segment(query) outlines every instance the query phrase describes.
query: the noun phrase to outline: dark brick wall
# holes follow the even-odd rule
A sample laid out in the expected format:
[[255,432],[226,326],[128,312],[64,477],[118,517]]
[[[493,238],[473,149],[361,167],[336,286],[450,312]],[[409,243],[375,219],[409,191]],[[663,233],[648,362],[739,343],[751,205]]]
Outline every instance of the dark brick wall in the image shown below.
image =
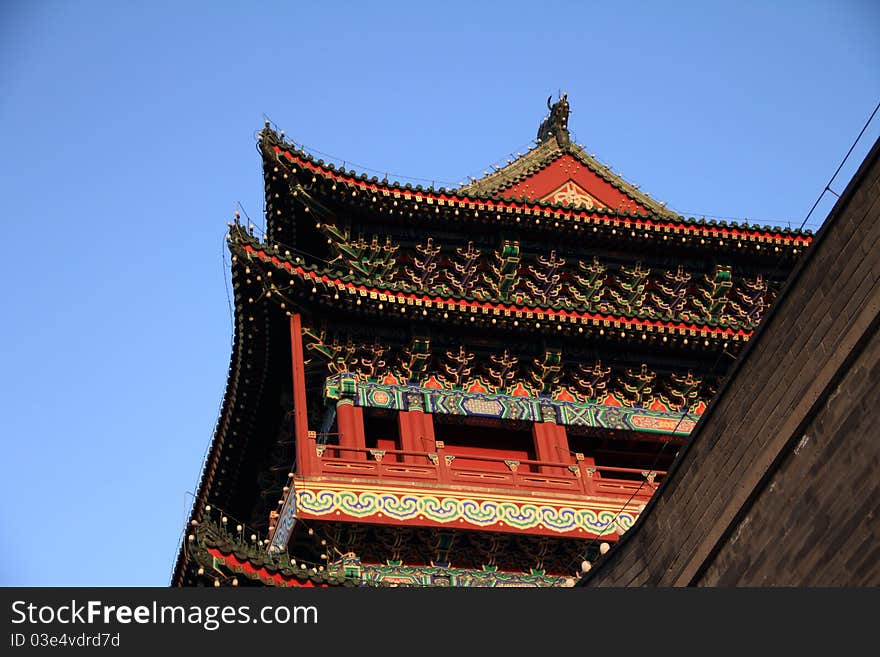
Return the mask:
[[642,518],[581,583],[589,586],[768,585],[880,585],[880,340],[877,336],[880,306],[880,144],[876,144],[829,217],[808,254],[736,366],[731,379],[720,392]]
[[802,432],[794,447],[786,452],[777,470],[717,552],[697,581],[701,585],[789,585],[832,586],[840,583],[855,586],[880,584],[880,432],[877,409],[880,399],[880,339],[875,330],[869,342]]

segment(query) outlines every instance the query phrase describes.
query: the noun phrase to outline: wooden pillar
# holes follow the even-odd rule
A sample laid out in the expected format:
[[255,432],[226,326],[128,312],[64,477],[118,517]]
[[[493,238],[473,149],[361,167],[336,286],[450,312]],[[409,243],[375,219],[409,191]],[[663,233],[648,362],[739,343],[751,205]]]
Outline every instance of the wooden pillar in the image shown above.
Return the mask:
[[[405,451],[424,452],[435,452],[435,441],[432,415],[425,413],[421,410],[410,410],[399,412],[399,426],[401,441],[401,449]],[[425,456],[408,455],[402,460],[407,463],[424,463]]]
[[596,471],[595,460],[593,457],[585,457],[582,453],[578,453],[574,456],[581,473],[583,488],[588,495],[596,494],[595,478],[600,474]]
[[[354,416],[355,442],[356,446],[361,449],[365,449],[366,445],[364,419],[363,408],[359,406],[353,406]],[[367,460],[367,454],[364,452],[360,452],[355,455],[356,460]]]
[[[411,411],[400,411],[398,414],[398,425],[400,440],[400,449],[407,451],[421,451],[421,436],[422,430],[420,417],[415,417],[415,412]],[[418,458],[412,455],[403,455],[403,463],[418,463]]]
[[[545,422],[535,422],[532,427],[532,432],[534,443],[536,458],[539,461],[556,461],[555,437],[551,431],[551,427],[555,426]],[[553,467],[541,465],[537,468],[540,473],[549,474],[553,473]]]
[[341,450],[339,454],[340,458],[351,460],[366,460],[366,452],[362,451],[356,452],[350,450],[355,449],[364,450],[366,446],[363,417],[363,409],[354,405],[354,400],[347,398],[342,398],[337,401],[336,408],[339,439],[339,447],[351,448],[347,450]]
[[[423,413],[423,401],[421,395],[408,395],[408,410],[399,412],[399,426],[402,450],[408,451],[435,452],[435,446],[432,415]],[[424,457],[410,456],[405,456],[403,460],[407,463],[420,463],[424,462]]]
[[450,474],[451,463],[455,456],[448,456],[445,451],[445,443],[442,441],[436,441],[435,446],[435,451],[437,455],[438,479],[439,483],[449,483],[451,480],[451,472]]
[[418,416],[420,416],[422,429],[420,451],[430,452],[434,452],[436,448],[436,444],[433,420],[433,415],[430,413],[425,413],[421,411],[417,411]]
[[313,449],[309,449],[308,432],[308,423],[303,349],[302,342],[302,328],[301,317],[299,313],[293,313],[290,319],[290,327],[292,366],[292,375],[294,410],[294,433],[296,448],[296,471],[300,474],[308,474],[318,470],[317,455]]
[[568,464],[573,462],[568,441],[566,427],[562,424],[553,424],[555,435],[554,443],[556,454],[555,462]]
[[[568,446],[567,433],[564,426],[557,423],[556,412],[552,406],[541,406],[542,421],[533,424],[533,436],[535,443],[536,460],[567,464],[572,462]],[[564,475],[558,466],[539,466],[539,473]]]

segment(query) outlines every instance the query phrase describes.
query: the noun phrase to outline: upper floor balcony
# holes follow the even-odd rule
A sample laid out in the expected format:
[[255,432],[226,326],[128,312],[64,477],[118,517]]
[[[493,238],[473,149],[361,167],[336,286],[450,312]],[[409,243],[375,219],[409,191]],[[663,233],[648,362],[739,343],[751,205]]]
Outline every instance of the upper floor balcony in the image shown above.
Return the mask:
[[435,441],[435,450],[430,452],[317,444],[315,433],[308,436],[310,451],[314,450],[315,458],[297,473],[306,478],[340,478],[346,480],[383,481],[390,485],[414,484],[452,489],[500,489],[506,492],[516,491],[522,494],[556,495],[616,499],[623,501],[634,500],[644,503],[650,498],[665,473],[661,471],[601,465],[597,466],[594,459],[578,453],[564,462],[514,458],[503,448],[482,450],[487,454],[474,454],[447,445],[442,441]]
[[[546,399],[443,390],[362,381],[342,373],[328,378],[325,393],[330,409],[320,431],[310,430],[297,444],[297,462],[288,511],[298,518],[519,532],[574,538],[605,537],[610,541],[630,527],[651,496],[666,472],[651,466],[671,460],[673,449],[662,462],[649,457],[665,441],[679,442],[697,420],[694,416]],[[609,443],[646,446],[637,453],[609,450]],[[603,442],[604,448],[591,453],[588,447]],[[586,428],[591,432],[589,441],[577,432]]]

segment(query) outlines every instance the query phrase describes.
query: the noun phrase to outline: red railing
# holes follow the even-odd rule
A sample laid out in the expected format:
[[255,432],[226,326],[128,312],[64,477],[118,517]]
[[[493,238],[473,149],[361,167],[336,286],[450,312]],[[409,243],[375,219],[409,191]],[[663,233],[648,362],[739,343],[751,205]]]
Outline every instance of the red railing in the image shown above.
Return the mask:
[[563,492],[577,494],[633,498],[644,502],[651,496],[665,472],[606,466],[595,466],[584,460],[573,459],[570,463],[529,460],[473,455],[457,455],[449,453],[439,441],[436,452],[426,452],[343,447],[336,445],[319,445],[310,437],[316,458],[311,465],[301,469],[300,474],[426,481],[477,487],[493,487],[534,491]]

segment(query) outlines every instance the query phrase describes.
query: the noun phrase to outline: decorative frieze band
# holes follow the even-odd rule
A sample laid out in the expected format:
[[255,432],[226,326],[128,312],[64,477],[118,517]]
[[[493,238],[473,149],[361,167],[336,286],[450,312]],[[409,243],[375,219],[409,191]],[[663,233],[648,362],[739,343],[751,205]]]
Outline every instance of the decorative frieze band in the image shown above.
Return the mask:
[[682,435],[689,435],[700,417],[693,413],[677,413],[595,403],[574,402],[536,397],[527,397],[489,393],[483,393],[361,381],[354,374],[342,373],[327,377],[325,392],[327,399],[338,400],[342,398],[351,399],[357,406],[405,411],[416,410],[428,413],[528,421],[533,422],[555,422],[563,425],[593,427],[617,430]]
[[297,478],[295,489],[296,517],[304,518],[420,524],[461,527],[581,537],[609,535],[624,532],[632,526],[638,515],[639,504],[626,505],[623,511],[619,502],[604,502],[597,500],[574,500],[566,501],[487,493],[444,491],[414,488],[394,490],[386,486],[325,481],[311,481]]

